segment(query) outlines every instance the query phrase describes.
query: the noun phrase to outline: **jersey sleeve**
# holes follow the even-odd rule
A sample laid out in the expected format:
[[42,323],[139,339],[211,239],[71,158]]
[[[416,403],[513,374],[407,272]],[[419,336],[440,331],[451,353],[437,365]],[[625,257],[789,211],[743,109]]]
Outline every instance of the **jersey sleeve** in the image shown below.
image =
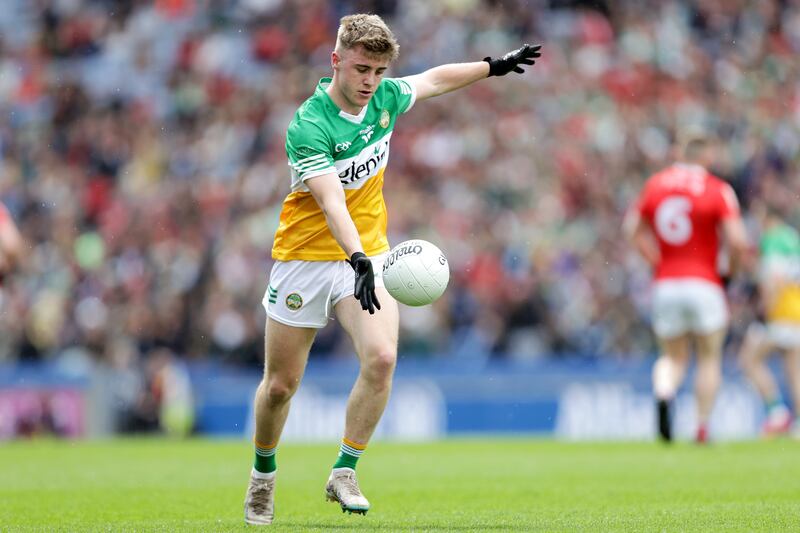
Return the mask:
[[322,131],[315,125],[301,121],[292,122],[287,132],[286,145],[286,151],[289,165],[300,181],[325,174],[336,172],[330,143]]
[[416,99],[416,90],[415,86],[402,78],[385,78],[384,81],[388,89],[392,93],[397,104],[397,113],[402,114],[411,109]]
[[730,184],[722,181],[720,188],[720,216],[722,219],[735,218],[740,216],[740,209],[738,200],[734,191]]

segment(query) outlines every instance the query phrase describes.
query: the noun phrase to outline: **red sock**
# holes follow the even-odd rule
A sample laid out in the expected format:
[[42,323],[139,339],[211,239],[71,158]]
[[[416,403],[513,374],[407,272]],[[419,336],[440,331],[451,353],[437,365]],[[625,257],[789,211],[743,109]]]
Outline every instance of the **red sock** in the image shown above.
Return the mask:
[[708,437],[707,429],[705,425],[700,425],[697,430],[696,441],[699,444],[703,444],[707,443]]

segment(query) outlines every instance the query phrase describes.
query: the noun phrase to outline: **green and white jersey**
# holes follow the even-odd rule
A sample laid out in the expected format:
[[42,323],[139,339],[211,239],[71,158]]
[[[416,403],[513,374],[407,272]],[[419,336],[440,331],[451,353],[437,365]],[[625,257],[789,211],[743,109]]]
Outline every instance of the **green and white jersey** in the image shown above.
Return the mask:
[[761,274],[763,279],[767,280],[771,277],[778,276],[800,282],[800,234],[791,226],[785,223],[779,223],[764,231],[760,241]]
[[771,322],[800,325],[800,234],[791,226],[782,222],[767,228],[761,238],[760,245],[761,263],[760,268],[761,282],[771,287],[772,296],[767,311],[767,319]]
[[384,172],[389,156],[389,145],[396,118],[412,108],[416,95],[414,87],[403,79],[383,79],[369,102],[357,116],[341,111],[325,92],[332,79],[323,77],[312,96],[300,106],[288,128],[286,142],[286,151],[291,174],[291,192],[284,201],[272,252],[273,258],[280,260],[300,260],[321,261],[346,259],[346,255],[329,230],[324,215],[305,184],[305,180],[329,173],[337,173],[345,191],[348,210],[359,232],[366,255],[374,255],[388,250],[386,208],[382,192]]

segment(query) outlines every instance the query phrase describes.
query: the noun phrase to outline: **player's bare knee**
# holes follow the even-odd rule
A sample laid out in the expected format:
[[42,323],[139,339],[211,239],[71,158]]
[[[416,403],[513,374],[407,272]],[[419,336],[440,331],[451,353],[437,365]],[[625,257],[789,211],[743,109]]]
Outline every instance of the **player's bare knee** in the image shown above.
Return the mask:
[[390,382],[393,374],[396,363],[396,350],[392,347],[378,348],[368,356],[362,368],[362,373],[367,380],[377,384]]
[[273,379],[266,380],[266,401],[271,405],[275,406],[284,404],[289,401],[296,391],[299,384],[299,380]]

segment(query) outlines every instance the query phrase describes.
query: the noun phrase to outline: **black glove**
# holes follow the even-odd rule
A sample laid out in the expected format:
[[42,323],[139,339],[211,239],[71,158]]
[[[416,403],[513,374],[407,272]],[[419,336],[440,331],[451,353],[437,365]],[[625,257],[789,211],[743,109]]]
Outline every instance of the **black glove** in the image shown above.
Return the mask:
[[354,297],[360,301],[363,310],[368,310],[370,314],[374,314],[376,307],[379,311],[382,308],[375,294],[374,274],[372,264],[368,257],[362,252],[355,252],[347,262],[348,262],[355,272]]
[[523,46],[506,54],[498,59],[493,59],[489,57],[484,58],[484,61],[488,62],[490,67],[489,76],[503,76],[512,71],[522,74],[525,71],[519,66],[520,64],[529,65],[535,64],[535,58],[542,56],[540,51],[541,45],[536,45],[524,44]]

